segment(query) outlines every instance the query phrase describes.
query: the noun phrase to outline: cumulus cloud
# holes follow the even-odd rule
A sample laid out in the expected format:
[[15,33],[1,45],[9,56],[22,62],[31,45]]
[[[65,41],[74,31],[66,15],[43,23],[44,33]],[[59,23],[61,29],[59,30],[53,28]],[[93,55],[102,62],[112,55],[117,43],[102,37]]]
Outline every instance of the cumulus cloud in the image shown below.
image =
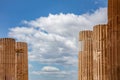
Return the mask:
[[60,71],[58,68],[50,66],[46,66],[42,68],[42,71],[49,72],[56,72]]
[[62,13],[58,14],[49,14],[49,16],[45,17],[41,17],[34,20],[28,21],[24,20],[23,23],[24,23],[23,26],[17,26],[13,28],[10,29],[9,36],[10,37],[16,38],[19,41],[24,41],[28,43],[29,47],[29,60],[32,61],[38,61],[41,63],[49,64],[53,64],[70,65],[77,66],[77,62],[78,46],[78,35],[79,31],[84,30],[88,30],[88,29],[92,30],[93,26],[97,24],[106,23],[107,23],[107,9],[105,8],[101,8],[92,13],[87,13],[80,15],[76,15],[71,13],[65,14]]
[[[39,71],[33,71],[32,74],[35,75],[41,75],[48,78],[49,79],[53,78],[57,78],[57,80],[61,79],[64,80],[69,80],[74,78],[75,79],[76,77],[76,80],[77,80],[77,75],[77,71],[62,71],[58,68],[51,66],[45,66]],[[73,76],[73,74],[74,74],[74,75]]]
[[[78,58],[78,37],[79,31],[84,30],[92,30],[93,26],[99,24],[107,23],[107,9],[105,8],[101,8],[92,13],[87,13],[79,15],[71,14],[73,13],[63,14],[64,13],[56,14],[49,14],[49,16],[45,17],[41,17],[34,20],[28,21],[25,20],[21,22],[23,22],[23,26],[17,26],[13,28],[11,28],[9,33],[9,37],[13,37],[14,38],[18,40],[16,41],[24,41],[28,43],[29,49],[29,61],[35,61],[45,64],[55,65],[58,64],[62,67],[68,66],[72,66],[72,69],[69,71],[64,70],[60,70],[59,68],[51,66],[47,66],[43,67],[40,71],[32,71],[33,69],[31,70],[30,74],[37,75],[41,75],[43,75],[39,77],[37,76],[36,79],[37,80],[41,80],[39,79],[46,80],[53,80],[57,78],[57,80],[77,80],[77,72],[76,70]],[[34,65],[29,64],[29,68],[33,68]],[[43,77],[45,78],[40,78]]]

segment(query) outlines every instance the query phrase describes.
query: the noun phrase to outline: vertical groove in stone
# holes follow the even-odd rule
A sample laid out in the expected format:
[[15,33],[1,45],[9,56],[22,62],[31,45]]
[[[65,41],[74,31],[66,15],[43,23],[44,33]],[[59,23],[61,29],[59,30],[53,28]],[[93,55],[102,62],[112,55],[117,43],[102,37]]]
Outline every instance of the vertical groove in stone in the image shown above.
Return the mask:
[[93,70],[92,72],[93,66],[93,57],[92,53],[93,55],[92,50],[93,52],[92,48],[93,50],[92,45],[92,31],[81,31],[79,35],[79,42],[80,44],[79,45],[81,49],[80,51],[79,49],[79,69],[80,67],[79,72],[79,80],[93,80]]
[[17,42],[16,45],[17,61],[17,80],[28,80],[28,55],[27,44],[23,42]]
[[93,69],[94,80],[111,80],[109,78],[110,76],[109,71],[110,71],[109,54],[107,52],[107,45],[106,47],[107,39],[107,25],[98,25],[94,27],[93,32],[93,64],[94,62],[93,67],[94,71]]
[[112,11],[113,7],[112,6],[112,1],[114,0],[108,0],[108,22],[112,17],[112,12],[109,11]]
[[16,80],[15,65],[15,40],[11,38],[0,38],[0,80]]

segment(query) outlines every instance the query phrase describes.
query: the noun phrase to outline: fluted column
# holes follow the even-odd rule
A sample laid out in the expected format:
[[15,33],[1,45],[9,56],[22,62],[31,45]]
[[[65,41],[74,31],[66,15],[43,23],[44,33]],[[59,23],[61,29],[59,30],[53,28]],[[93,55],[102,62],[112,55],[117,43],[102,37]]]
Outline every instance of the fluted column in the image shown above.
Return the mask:
[[17,80],[28,80],[28,56],[27,43],[21,42],[17,42],[16,45],[17,61]]
[[102,24],[104,25],[98,25],[94,26],[93,33],[93,64],[94,62],[93,67],[94,71],[93,69],[94,80],[111,80],[110,77],[111,77],[110,72],[111,71],[110,66],[111,66],[110,63],[111,65],[110,59],[110,55],[107,51],[107,41],[108,43],[107,38],[107,25],[105,24],[106,25]]
[[79,80],[93,80],[93,70],[92,72],[93,68],[93,54],[92,50],[93,52],[92,48],[93,50],[92,45],[92,31],[81,31],[79,35],[79,44],[80,42],[79,47],[80,47],[79,54]]
[[111,21],[108,22],[108,45],[107,43],[108,47],[108,52],[110,53],[111,57],[110,56],[111,60],[111,72],[110,72],[112,76],[111,75],[111,80],[120,80],[120,16],[118,16],[114,17]]
[[108,21],[109,21],[116,17],[116,16],[120,16],[120,0],[108,0]]
[[108,45],[107,43],[108,48],[107,50],[110,55],[112,56],[110,56],[111,60],[110,58],[111,62],[111,72],[110,70],[111,78],[110,76],[111,80],[120,80],[120,0],[109,0],[108,9],[109,7],[108,12],[108,30],[107,28],[108,32],[108,39],[107,37]]
[[0,80],[16,80],[16,73],[15,68],[16,70],[15,65],[15,55],[16,57],[15,50],[15,40],[11,38],[0,38]]

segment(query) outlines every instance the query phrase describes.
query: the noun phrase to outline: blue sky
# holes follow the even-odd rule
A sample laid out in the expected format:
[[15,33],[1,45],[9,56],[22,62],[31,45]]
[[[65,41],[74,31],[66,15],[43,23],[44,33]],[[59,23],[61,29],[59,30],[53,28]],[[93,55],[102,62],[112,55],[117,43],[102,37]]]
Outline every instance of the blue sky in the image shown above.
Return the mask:
[[73,0],[51,0],[53,1],[49,0],[18,0],[20,1],[16,0],[0,0],[0,26],[5,28],[0,30],[1,34],[2,33],[1,37],[4,33],[5,36],[7,36],[7,32],[9,27],[12,27],[17,25],[21,25],[20,21],[21,22],[23,20],[31,20],[37,18],[41,16],[48,16],[49,13],[56,14],[61,13],[59,12],[66,13],[71,13],[80,14],[88,12],[92,12],[94,10],[98,9],[100,7],[106,7],[106,2],[108,1],[104,0],[76,0],[77,1]]
[[[19,41],[25,41],[28,43],[29,47],[29,80],[77,80],[77,65],[78,45],[78,35],[79,31],[86,29],[91,29],[94,25],[107,22],[107,0],[18,0],[0,0],[0,37],[12,37]],[[71,74],[75,74],[73,75],[71,77]]]

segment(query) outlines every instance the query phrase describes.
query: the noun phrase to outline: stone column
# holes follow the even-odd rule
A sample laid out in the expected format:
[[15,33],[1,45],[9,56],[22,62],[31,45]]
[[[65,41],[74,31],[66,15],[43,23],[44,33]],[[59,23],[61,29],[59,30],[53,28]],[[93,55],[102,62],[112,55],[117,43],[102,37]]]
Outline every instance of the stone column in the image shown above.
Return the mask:
[[0,80],[16,80],[16,73],[15,68],[16,70],[15,65],[15,55],[16,57],[15,50],[15,40],[11,38],[0,38]]
[[108,0],[108,21],[109,21],[115,17],[120,15],[120,0]]
[[78,77],[79,75],[79,80],[93,80],[93,52],[92,48],[93,50],[92,45],[92,31],[81,31],[79,35],[79,44],[80,42],[79,46],[81,49],[79,51],[79,74]]
[[110,70],[111,72],[110,66],[111,62],[110,61],[110,55],[107,51],[107,41],[108,43],[107,38],[107,25],[105,24],[106,25],[102,24],[104,25],[98,25],[94,26],[93,33],[93,67],[94,71],[93,69],[94,80],[111,80],[110,77]]
[[120,0],[109,0],[108,9],[108,30],[107,28],[108,32],[108,39],[107,37],[108,41],[108,45],[107,43],[108,48],[107,50],[110,55],[112,56],[110,56],[111,60],[110,58],[111,62],[110,60],[111,64],[111,72],[110,70],[111,78],[110,76],[111,80],[120,80]]
[[108,52],[110,53],[111,57],[110,56],[111,60],[111,72],[110,72],[112,76],[111,75],[111,80],[120,80],[120,16],[118,16],[114,17],[111,21],[108,22],[108,45],[107,43],[108,47]]
[[28,56],[27,43],[21,42],[17,42],[16,45],[17,61],[17,80],[28,80]]

